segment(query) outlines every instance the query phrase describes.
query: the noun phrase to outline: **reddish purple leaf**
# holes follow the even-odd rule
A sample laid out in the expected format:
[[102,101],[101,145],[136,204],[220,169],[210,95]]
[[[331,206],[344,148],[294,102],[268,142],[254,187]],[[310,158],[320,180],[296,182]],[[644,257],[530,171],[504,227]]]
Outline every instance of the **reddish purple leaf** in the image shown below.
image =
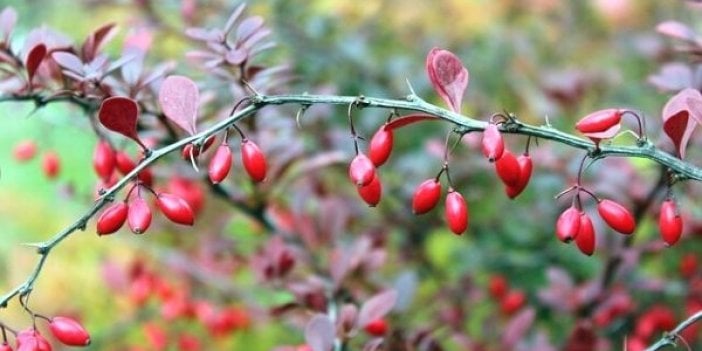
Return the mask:
[[196,133],[196,122],[199,99],[199,91],[195,83],[187,77],[174,75],[165,79],[161,86],[158,97],[161,108],[165,115],[172,121],[180,127],[192,135]]
[[673,142],[676,148],[679,158],[684,158],[687,145],[693,131],[697,125],[702,119],[700,115],[702,111],[700,108],[702,105],[702,94],[698,91],[692,88],[688,88],[683,90],[671,98],[666,104],[663,109],[662,115],[664,132]]
[[317,314],[309,321],[305,328],[305,339],[307,344],[311,347],[313,351],[331,351],[334,343],[335,335],[335,328],[331,320],[325,315],[321,314]]
[[363,351],[376,351],[381,350],[384,342],[383,338],[374,338],[366,343],[363,348]]
[[36,71],[46,55],[47,51],[46,47],[42,42],[33,47],[29,52],[27,56],[25,65],[28,75],[28,82],[31,87],[32,84],[32,80]]
[[597,342],[597,334],[594,332],[592,324],[586,321],[579,321],[566,342],[563,348],[564,351],[578,351],[595,350]]
[[437,48],[433,48],[429,53],[426,60],[426,71],[434,88],[454,112],[460,112],[464,92],[468,85],[469,79],[469,73],[458,57],[449,51]]
[[648,77],[648,82],[659,89],[666,91],[676,92],[688,87],[692,87],[694,78],[692,69],[686,64],[677,62],[673,63],[668,63],[663,65],[657,73]]
[[667,36],[681,40],[694,42],[696,38],[695,32],[691,28],[684,24],[680,22],[676,21],[666,21],[661,23],[656,26],[656,30],[660,33]]
[[3,42],[7,42],[16,23],[17,19],[17,13],[14,8],[7,6],[9,7],[4,8],[0,15],[0,36],[2,36]]
[[137,134],[137,120],[139,112],[137,103],[132,99],[125,97],[111,97],[104,100],[101,105],[99,112],[99,120],[107,129],[121,134],[134,140],[142,146]]
[[523,340],[530,327],[533,325],[536,314],[534,308],[530,307],[520,312],[510,320],[503,330],[501,343],[505,349],[513,349],[520,340]]
[[402,116],[391,121],[384,126],[384,129],[389,130],[393,130],[404,126],[422,121],[432,120],[437,122],[439,119],[433,116],[424,114],[409,114],[411,115]]
[[82,47],[82,53],[83,59],[87,62],[92,61],[95,57],[98,52],[104,45],[108,41],[116,34],[116,28],[115,23],[109,23],[99,28],[89,35],[85,41]]
[[368,323],[382,318],[391,311],[394,306],[397,299],[397,292],[391,289],[378,294],[372,297],[363,304],[359,312],[357,322],[357,326],[361,328],[365,327]]
[[64,69],[75,73],[82,74],[83,72],[83,63],[79,57],[71,53],[58,51],[51,54],[51,58],[60,66]]

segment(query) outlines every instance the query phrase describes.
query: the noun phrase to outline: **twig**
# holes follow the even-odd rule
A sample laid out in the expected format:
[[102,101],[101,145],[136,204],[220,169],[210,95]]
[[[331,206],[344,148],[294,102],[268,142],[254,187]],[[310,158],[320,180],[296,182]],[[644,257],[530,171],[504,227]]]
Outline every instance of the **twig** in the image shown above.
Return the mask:
[[674,329],[670,331],[665,333],[657,342],[645,349],[645,351],[653,351],[661,349],[667,346],[676,346],[675,339],[681,338],[680,333],[685,329],[691,325],[702,319],[702,311],[698,311],[698,312],[692,315],[677,325]]

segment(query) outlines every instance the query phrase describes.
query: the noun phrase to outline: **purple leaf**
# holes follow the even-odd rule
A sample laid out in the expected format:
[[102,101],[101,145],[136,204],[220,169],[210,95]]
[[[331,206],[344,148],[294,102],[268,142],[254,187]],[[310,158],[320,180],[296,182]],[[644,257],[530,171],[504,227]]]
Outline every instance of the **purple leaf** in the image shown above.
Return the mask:
[[247,4],[243,3],[242,3],[234,10],[228,19],[225,25],[224,29],[225,37],[232,30],[236,21],[240,16],[244,10]]
[[83,58],[86,62],[91,61],[94,59],[97,53],[104,45],[108,41],[113,38],[116,33],[116,27],[115,23],[109,23],[99,28],[89,35],[85,41],[82,47],[82,54]]
[[656,30],[660,33],[667,36],[685,41],[694,42],[696,37],[695,32],[691,28],[684,24],[680,22],[674,21],[666,21],[661,23],[656,26]]
[[566,342],[563,348],[564,351],[570,351],[593,350],[597,349],[596,345],[597,343],[597,335],[594,331],[591,323],[584,321],[579,321]]
[[244,41],[262,27],[264,22],[263,18],[259,16],[253,16],[247,18],[238,25],[236,36],[238,42]]
[[334,343],[335,333],[335,328],[331,320],[325,315],[321,314],[317,314],[309,321],[305,328],[305,339],[307,344],[311,347],[313,351],[331,351]]
[[426,71],[434,88],[454,112],[460,112],[464,92],[468,85],[469,77],[469,73],[463,65],[458,57],[449,51],[437,48],[433,48],[429,53],[426,60]]
[[657,74],[649,76],[648,82],[659,89],[666,91],[679,91],[685,88],[692,87],[693,85],[693,73],[688,65],[680,63],[670,63],[663,65]]
[[99,112],[99,119],[102,125],[108,129],[123,135],[134,140],[142,146],[137,134],[137,120],[139,112],[137,103],[132,99],[125,97],[111,97],[104,100],[101,105]]
[[673,142],[676,148],[679,158],[684,158],[687,145],[693,131],[702,118],[699,117],[702,112],[699,108],[702,103],[702,94],[698,91],[692,88],[688,88],[683,90],[671,98],[666,104],[663,109],[662,115],[664,132]]
[[139,55],[133,54],[129,55],[125,55],[116,60],[111,63],[110,64],[104,72],[102,72],[104,76],[121,67],[135,59]]
[[51,56],[54,61],[60,66],[65,69],[79,74],[83,74],[83,63],[79,57],[71,53],[58,51],[59,52],[54,52]]
[[17,13],[14,8],[7,6],[9,7],[4,8],[0,15],[0,34],[3,38],[3,42],[7,42],[16,23],[17,19]]
[[234,49],[228,52],[225,56],[226,61],[231,64],[234,65],[239,65],[243,63],[248,57],[247,51],[244,49],[239,48],[241,49]]
[[210,41],[221,42],[223,39],[223,35],[221,31],[216,29],[209,30],[202,28],[188,28],[185,32],[186,36],[196,40],[203,41]]
[[501,341],[504,349],[514,349],[514,347],[520,340],[524,339],[525,335],[534,322],[535,316],[535,310],[530,307],[520,312],[510,320],[503,330]]
[[29,52],[27,56],[25,65],[27,70],[28,76],[28,82],[31,87],[32,84],[32,80],[36,71],[46,55],[47,51],[46,47],[42,42],[32,48]]
[[394,306],[397,299],[397,292],[391,289],[378,294],[374,296],[365,302],[360,309],[357,322],[357,327],[362,328],[364,327],[369,323],[382,318],[391,311]]
[[196,122],[199,99],[199,91],[195,83],[187,77],[174,75],[165,79],[160,88],[158,99],[162,110],[168,118],[191,135],[196,133]]

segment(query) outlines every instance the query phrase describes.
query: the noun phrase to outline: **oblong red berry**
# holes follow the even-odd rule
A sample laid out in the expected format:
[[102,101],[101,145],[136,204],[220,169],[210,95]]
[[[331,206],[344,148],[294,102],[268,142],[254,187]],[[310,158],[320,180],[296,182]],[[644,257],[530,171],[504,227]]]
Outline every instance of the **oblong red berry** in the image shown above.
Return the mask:
[[152,219],[152,213],[150,208],[145,200],[140,197],[136,197],[130,201],[129,206],[127,220],[128,225],[131,231],[136,234],[141,234],[145,232],[149,227],[151,223]]
[[375,167],[380,167],[387,161],[392,151],[393,143],[393,131],[384,127],[387,126],[383,124],[373,136],[369,144],[369,148],[368,155]]
[[217,184],[221,182],[226,178],[229,173],[232,166],[233,160],[232,152],[228,144],[222,143],[217,149],[209,164],[208,173],[210,181],[214,184]]
[[13,351],[12,347],[8,344],[6,343],[8,342],[2,342],[4,343],[0,344],[0,351]]
[[596,238],[594,226],[590,218],[586,213],[582,212],[580,215],[579,231],[575,239],[576,244],[580,251],[586,255],[590,256],[594,253],[595,247],[595,242]]
[[598,212],[603,220],[614,230],[623,234],[630,234],[634,232],[636,226],[634,217],[623,205],[611,200],[606,199],[600,201],[598,204]]
[[90,338],[89,334],[83,326],[78,322],[70,318],[58,316],[50,319],[49,327],[52,334],[62,343],[69,346],[86,346],[90,344]]
[[93,167],[96,173],[100,179],[109,179],[115,169],[116,165],[116,159],[114,150],[111,147],[108,142],[104,141],[100,141],[96,146],[93,155]]
[[59,156],[53,151],[49,151],[44,154],[42,161],[42,169],[46,177],[50,179],[53,179],[57,177],[61,169]]
[[520,165],[517,158],[508,150],[504,150],[502,156],[495,163],[495,168],[498,175],[505,185],[509,187],[516,187],[519,183],[521,176],[521,172]]
[[[124,175],[126,175],[132,171],[136,167],[136,163],[123,151],[117,151],[115,154],[115,162],[117,170]],[[151,186],[153,183],[153,174],[150,169],[147,168],[142,170],[137,174],[137,178],[143,183],[148,186]]]
[[520,170],[519,175],[519,179],[516,185],[511,186],[506,185],[505,189],[507,194],[510,199],[514,199],[520,194],[521,194],[528,184],[530,180],[531,175],[533,171],[533,166],[531,158],[528,154],[523,154],[516,158],[519,165]]
[[681,237],[683,226],[683,222],[676,205],[674,201],[669,198],[662,203],[660,211],[658,223],[661,237],[667,245],[671,246],[677,242]]
[[359,153],[352,161],[349,166],[348,174],[351,180],[355,185],[360,186],[364,186],[369,184],[375,177],[375,167],[372,161],[363,153]]
[[52,351],[52,347],[50,343],[39,333],[39,331],[33,328],[29,328],[19,332],[16,337],[17,351]]
[[617,109],[606,109],[594,112],[584,117],[576,123],[575,128],[582,133],[598,133],[606,131],[611,128],[620,123],[621,119],[621,111]]
[[36,143],[32,140],[25,140],[18,143],[13,149],[13,157],[19,162],[26,162],[32,159],[36,154],[37,148]]
[[108,207],[100,216],[97,221],[97,233],[100,235],[104,235],[111,234],[119,230],[127,219],[128,211],[128,205],[123,202],[119,202]]
[[526,297],[523,292],[514,290],[507,293],[502,299],[500,303],[501,312],[506,315],[511,315],[520,309],[524,305],[526,301]]
[[257,144],[247,139],[243,141],[242,140],[241,149],[242,162],[246,171],[255,182],[260,182],[264,180],[267,172],[267,166],[265,156]]
[[562,213],[557,220],[556,225],[556,234],[559,240],[567,243],[577,238],[579,233],[580,223],[580,211],[572,205]]
[[412,205],[413,213],[417,215],[426,213],[433,209],[437,205],[441,195],[441,184],[434,178],[423,181],[416,189],[413,196]]
[[467,203],[461,194],[455,191],[450,191],[446,197],[445,206],[445,217],[449,226],[449,229],[455,234],[460,235],[464,233],[468,226],[468,219],[469,219]]
[[382,194],[382,185],[380,180],[377,174],[373,179],[368,185],[362,186],[358,186],[357,189],[358,193],[363,200],[371,207],[375,207],[379,202],[381,198]]
[[508,283],[505,277],[501,275],[491,275],[488,286],[488,290],[492,298],[499,300],[505,296],[509,288]]
[[490,122],[486,127],[483,133],[482,144],[482,151],[485,157],[487,157],[490,162],[494,162],[502,157],[504,150],[504,141],[502,136],[496,124]]
[[170,220],[176,223],[190,226],[194,224],[194,215],[193,211],[187,202],[183,199],[177,196],[167,193],[160,193],[157,195],[156,202],[157,206],[164,215]]
[[381,337],[387,333],[388,327],[387,322],[383,319],[379,319],[369,322],[363,329],[370,335],[378,337]]

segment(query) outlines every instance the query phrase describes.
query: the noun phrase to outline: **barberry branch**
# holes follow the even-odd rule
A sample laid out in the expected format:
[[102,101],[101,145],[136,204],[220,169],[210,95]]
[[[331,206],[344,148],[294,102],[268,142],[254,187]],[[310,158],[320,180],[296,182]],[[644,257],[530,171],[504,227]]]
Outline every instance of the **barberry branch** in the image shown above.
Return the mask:
[[[179,150],[184,146],[191,143],[202,144],[209,137],[230,128],[238,121],[250,116],[269,105],[292,105],[309,106],[321,104],[332,105],[354,105],[357,109],[372,108],[413,111],[426,113],[456,125],[459,133],[465,133],[484,130],[488,122],[461,115],[428,103],[412,93],[404,99],[391,99],[357,96],[297,95],[275,95],[271,96],[255,95],[249,98],[249,104],[233,113],[227,118],[191,136],[187,137],[155,150],[113,186],[104,192],[88,211],[72,224],[49,239],[36,245],[40,256],[32,272],[25,280],[0,298],[0,307],[5,307],[12,298],[29,294],[41,272],[51,250],[76,231],[85,229],[88,221],[115,198],[116,194],[137,176],[137,174],[171,152]],[[645,158],[657,163],[674,174],[678,180],[702,180],[702,169],[657,148],[652,143],[646,143],[640,146],[624,146],[614,145],[597,147],[590,141],[558,130],[548,125],[542,126],[528,125],[514,118],[501,124],[500,128],[503,133],[517,134],[549,140],[575,148],[586,150],[591,158],[599,158],[611,156]],[[49,102],[67,101],[86,108],[86,100],[71,96],[56,96],[45,99],[37,95],[24,96],[12,95],[0,97],[0,101],[16,100],[21,101],[33,101],[39,108]],[[680,330],[698,319],[702,318],[702,313],[683,326]],[[668,337],[667,342],[674,338]]]
[[670,331],[665,333],[658,341],[646,349],[645,351],[654,351],[659,350],[667,346],[677,346],[676,339],[681,338],[680,333],[685,329],[700,320],[702,320],[702,311],[698,311],[698,312],[692,315],[683,321],[678,324],[674,329]]

